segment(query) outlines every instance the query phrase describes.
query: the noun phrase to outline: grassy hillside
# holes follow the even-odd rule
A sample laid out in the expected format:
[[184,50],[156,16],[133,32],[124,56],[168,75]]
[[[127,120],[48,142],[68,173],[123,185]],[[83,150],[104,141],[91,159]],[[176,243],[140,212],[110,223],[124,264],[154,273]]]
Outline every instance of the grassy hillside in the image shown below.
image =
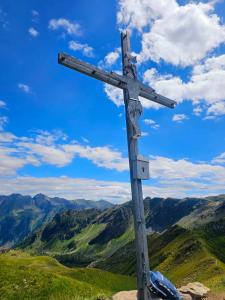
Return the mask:
[[46,256],[31,256],[23,252],[15,251],[11,251],[8,253],[0,255],[0,300],[19,300],[32,299],[67,300],[101,299],[101,297],[108,297],[121,290],[129,290],[135,288],[135,279],[127,276],[113,274],[108,272],[96,269],[74,269],[63,266],[54,259]]
[[[190,231],[179,226],[175,226],[161,234],[154,234],[150,236],[148,241],[150,262],[152,268],[160,271],[168,277],[174,283],[179,286],[189,282],[198,281],[204,283],[215,291],[225,291],[225,265],[223,261],[219,259],[211,249],[211,240],[209,243],[205,236],[206,232],[204,230]],[[110,270],[117,273],[135,275],[135,247],[133,241],[108,258],[97,263],[98,267],[106,270]],[[218,248],[217,247],[224,256],[225,248]]]
[[110,256],[116,251],[135,238],[134,237],[131,213],[131,209],[124,206],[112,208],[102,212],[95,209],[83,211],[69,211],[58,214],[45,226],[43,230],[32,235],[19,245],[19,247],[34,254],[46,254],[55,257],[61,262],[67,265],[74,266],[86,266],[95,261],[101,258]]
[[[225,290],[225,207],[224,196],[215,198],[215,204],[213,199],[164,199],[158,198],[145,200],[146,224],[156,231],[148,237],[149,253],[151,268],[162,272],[178,286],[193,281],[201,281],[216,291]],[[135,253],[132,213],[132,202],[100,212],[96,210],[88,210],[79,212],[69,211],[59,214],[39,232],[31,236],[19,246],[34,254],[46,254],[56,258],[62,263],[68,266],[90,266],[117,273],[129,275],[135,275],[136,258]]]
[[[37,254],[47,254],[57,258],[61,262],[67,265],[80,266],[88,266],[90,263],[95,264],[98,260],[107,258],[122,247],[134,239],[132,211],[132,202],[110,208],[102,212],[98,210],[89,210],[78,212],[72,210],[58,214],[40,231],[31,236],[20,245],[22,248]],[[215,210],[223,204],[224,197],[220,196],[215,199],[201,199],[193,198],[181,199],[145,198],[145,211],[147,227],[157,232],[161,232],[180,221],[184,219],[183,223],[187,224],[194,216],[195,211],[201,212],[210,211],[210,215],[216,216]],[[225,215],[225,209],[220,215]],[[204,216],[204,220],[208,219]]]

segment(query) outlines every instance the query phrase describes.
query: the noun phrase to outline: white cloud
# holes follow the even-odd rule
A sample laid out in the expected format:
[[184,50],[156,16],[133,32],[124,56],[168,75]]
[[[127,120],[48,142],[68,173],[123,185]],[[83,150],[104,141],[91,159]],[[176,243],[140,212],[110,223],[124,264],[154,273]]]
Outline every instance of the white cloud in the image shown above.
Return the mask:
[[142,131],[141,134],[142,138],[143,137],[149,136],[149,133],[145,131]]
[[[52,132],[42,131],[40,130],[35,133],[34,137],[17,137],[9,132],[0,131],[0,153],[4,161],[4,170],[2,166],[3,162],[0,163],[0,176],[3,176],[12,174],[16,174],[17,170],[29,164],[35,165],[37,166],[45,164],[49,165],[53,165],[57,167],[63,167],[70,164],[77,157],[90,160],[94,164],[99,167],[102,167],[108,169],[113,169],[121,172],[128,170],[128,160],[118,151],[108,146],[94,147],[87,145],[78,144],[76,141],[67,141],[67,136],[62,132],[57,130]],[[8,119],[0,120],[0,130],[3,130],[3,127]],[[11,157],[15,161],[15,165],[10,163]],[[8,172],[5,171],[6,165],[10,165]],[[5,170],[1,174],[1,171]]]
[[27,93],[27,94],[31,92],[31,89],[27,84],[19,83],[18,86],[19,89],[25,93]]
[[159,18],[164,16],[165,14],[173,12],[177,7],[176,1],[172,0],[157,1],[153,0],[119,0],[119,10],[117,14],[117,23],[123,27],[127,27],[131,30],[135,28],[140,31],[141,31],[147,26],[151,25],[153,21]]
[[212,163],[219,164],[224,164],[225,162],[225,152],[223,153],[222,153],[216,157],[212,160]]
[[49,22],[49,29],[54,30],[63,29],[66,34],[71,35],[80,35],[81,33],[81,28],[80,24],[77,23],[64,18],[61,18],[57,19],[51,19]]
[[101,62],[101,65],[108,67],[110,67],[114,65],[118,60],[120,56],[121,50],[120,48],[117,48],[113,51],[108,53],[105,57],[103,62]]
[[[202,63],[195,66],[192,71],[189,81],[185,82],[178,76],[172,76],[171,74],[159,75],[155,69],[147,70],[144,74],[144,79],[146,83],[150,85],[159,93],[177,101],[179,103],[185,100],[191,100],[196,107],[194,109],[194,113],[198,115],[205,109],[208,116],[217,116],[225,114],[224,108],[225,94],[225,90],[222,83],[225,81],[225,55],[220,55],[220,56],[208,58]],[[201,103],[205,105],[202,106],[198,105]]]
[[81,51],[84,56],[90,57],[94,57],[94,49],[90,46],[88,44],[84,44],[76,42],[72,40],[69,43],[69,48],[74,51]]
[[4,127],[8,122],[8,118],[5,116],[0,116],[0,130],[1,132],[4,128]]
[[92,161],[93,163],[99,167],[101,167],[109,169],[114,169],[118,171],[127,171],[128,169],[128,159],[123,157],[121,153],[119,151],[112,149],[109,146],[97,147],[84,146],[77,144],[73,145],[64,145],[63,148],[68,154],[77,155],[82,158],[85,158]]
[[[66,166],[73,162],[77,157],[88,160],[98,167],[120,171],[128,171],[128,159],[120,151],[108,146],[93,146],[80,144],[75,141],[68,141],[68,137],[62,132],[58,130],[51,133],[47,131],[40,130],[35,132],[29,137],[17,137],[12,133],[4,131],[0,132],[0,193],[5,194],[16,192],[20,192],[26,194],[35,194],[39,192],[43,192],[50,196],[61,196],[71,199],[83,197],[96,200],[102,198],[119,202],[122,202],[130,199],[130,187],[128,182],[115,182],[82,178],[55,177],[45,178],[39,178],[18,176],[18,171],[23,169],[27,165],[37,166],[46,165],[53,165],[57,167],[61,167]],[[150,173],[153,180],[144,184],[144,192],[145,196],[178,197],[216,194],[224,192],[225,180],[225,166],[221,165],[225,162],[225,155],[223,152],[211,161],[213,162],[192,162],[186,159],[175,159],[159,156],[150,156]],[[149,125],[154,125],[155,120],[145,119]]]
[[108,98],[118,107],[121,107],[119,106],[124,105],[123,95],[123,91],[120,89],[108,84],[105,84],[104,86],[104,90]]
[[215,2],[199,3],[192,2],[185,5],[180,5],[174,0],[154,1],[156,0],[120,0],[119,5],[120,9],[117,17],[118,23],[131,29],[135,28],[142,32],[142,50],[139,57],[140,61],[154,60],[158,62],[161,59],[172,64],[177,65],[186,66],[194,64],[203,58],[211,51],[225,41],[225,28],[220,19],[214,12],[214,8]]
[[[224,193],[225,177],[225,167],[208,163],[194,163],[185,159],[175,160],[164,157],[156,156],[150,158],[150,171],[151,177],[155,181],[144,182],[143,188],[144,196],[171,197],[204,196],[215,194]],[[97,200],[102,199],[110,200],[118,203],[126,201],[131,198],[130,191],[130,186],[129,182],[122,182],[101,180],[97,180],[89,178],[73,178],[64,176],[60,177],[49,177],[45,178],[23,177],[22,176],[11,178],[0,178],[0,190],[1,194],[21,193],[34,195],[40,192],[47,194],[49,196],[57,196],[64,197],[69,199],[82,198]],[[0,160],[0,171],[1,165],[2,160]]]
[[153,120],[151,119],[144,119],[143,121],[147,126],[148,124],[151,128],[156,129],[157,129],[161,126]]
[[82,141],[85,143],[89,144],[90,142],[87,138],[83,137],[82,136]]
[[39,12],[37,10],[33,10],[31,11],[32,17],[32,21],[36,23],[40,22],[39,21]]
[[217,102],[212,104],[208,109],[207,111],[207,115],[211,117],[209,118],[215,118],[219,116],[225,115],[225,101],[220,101],[222,102]]
[[91,179],[92,178],[74,178],[64,176],[60,177],[49,177],[45,178],[25,177],[17,177],[9,179],[0,178],[0,193],[3,194],[19,193],[24,194],[34,195],[41,192],[51,197],[56,197],[54,196],[62,197],[73,200],[83,198],[94,200],[105,199],[117,203],[121,203],[126,201],[130,199],[130,188],[129,183],[125,182],[108,181]]
[[203,110],[203,108],[198,105],[197,106],[193,108],[193,114],[197,116],[200,116]]
[[7,13],[5,13],[1,8],[0,10],[0,28],[2,28],[6,30],[7,28],[8,30],[9,21],[8,23],[7,17]]
[[33,37],[37,37],[39,34],[39,33],[35,28],[31,27],[28,29],[29,34]]
[[16,175],[18,170],[22,168],[26,165],[28,164],[37,166],[39,163],[35,158],[28,154],[22,153],[21,152],[15,145],[8,145],[8,143],[13,141],[14,137],[13,135],[1,133],[0,136],[0,178],[9,176]]
[[184,114],[174,114],[173,118],[171,119],[175,122],[183,122],[181,121],[186,120],[189,118]]
[[52,165],[59,167],[62,167],[72,162],[73,158],[73,153],[69,153],[64,151],[59,147],[47,145],[40,144],[32,142],[33,143],[25,142],[21,142],[17,144],[22,151],[29,154],[35,156],[40,162]]
[[6,107],[6,103],[2,100],[0,100],[0,108],[5,108]]
[[3,131],[5,132],[0,132],[0,143],[5,142],[3,143],[14,142],[12,141],[16,139],[16,136],[13,134],[9,132],[7,132]]
[[165,157],[155,156],[150,159],[150,167],[151,177],[158,180],[162,183],[166,184],[170,184],[174,181],[175,185],[180,182],[188,184],[194,182],[196,186],[204,186],[210,190],[214,186],[216,189],[219,185],[221,190],[225,182],[225,167],[208,163],[195,163],[191,162],[186,159],[173,160],[173,159]]
[[35,141],[38,144],[47,145],[54,145],[55,142],[60,141],[65,141],[68,139],[67,135],[60,130],[54,130],[54,131],[50,133],[49,131],[40,130],[36,130]]

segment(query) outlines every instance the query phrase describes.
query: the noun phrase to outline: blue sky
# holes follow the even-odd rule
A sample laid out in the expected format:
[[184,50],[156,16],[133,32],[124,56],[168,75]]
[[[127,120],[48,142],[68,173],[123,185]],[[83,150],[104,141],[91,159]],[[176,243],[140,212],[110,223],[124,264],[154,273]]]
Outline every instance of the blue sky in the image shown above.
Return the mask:
[[66,1],[62,2],[19,1],[4,1],[0,2],[0,61],[1,65],[0,88],[0,194],[20,193],[33,195],[40,192],[53,196],[61,196],[69,199],[84,198],[97,200],[102,198],[116,202],[129,200],[130,194],[124,111],[121,91],[106,86],[102,83],[57,64],[57,53],[62,51],[105,69],[120,72],[121,68],[120,41],[120,30],[129,29],[131,33],[132,48],[138,59],[138,69],[140,79],[153,87],[160,93],[178,102],[176,109],[172,110],[156,106],[147,100],[143,101],[144,113],[140,122],[143,134],[140,140],[140,153],[149,157],[151,180],[144,182],[144,195],[170,197],[200,196],[224,193],[225,177],[225,137],[224,133],[225,117],[225,22],[224,18],[225,6],[223,1],[190,2],[169,0],[160,1],[148,0]]

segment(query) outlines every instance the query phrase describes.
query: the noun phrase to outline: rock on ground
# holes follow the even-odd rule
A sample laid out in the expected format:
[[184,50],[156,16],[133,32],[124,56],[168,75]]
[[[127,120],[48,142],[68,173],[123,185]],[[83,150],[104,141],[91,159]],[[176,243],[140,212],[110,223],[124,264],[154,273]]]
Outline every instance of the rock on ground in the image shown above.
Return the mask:
[[184,300],[198,300],[205,299],[205,297],[207,297],[210,291],[210,289],[206,287],[202,284],[198,282],[193,282],[195,283],[190,283],[185,286],[182,286],[182,287],[178,289],[180,293]]

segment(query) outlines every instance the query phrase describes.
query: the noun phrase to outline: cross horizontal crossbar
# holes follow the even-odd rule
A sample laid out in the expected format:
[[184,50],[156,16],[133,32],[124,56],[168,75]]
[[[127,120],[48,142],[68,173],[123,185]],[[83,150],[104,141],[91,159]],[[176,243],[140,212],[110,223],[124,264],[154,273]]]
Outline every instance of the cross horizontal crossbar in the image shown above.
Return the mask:
[[[68,55],[64,53],[59,53],[58,58],[58,62],[63,65],[67,67],[94,78],[121,89],[127,89],[128,80],[133,80],[121,75],[117,74],[113,72],[107,72],[92,65],[77,59],[75,57]],[[170,108],[174,108],[176,106],[176,102],[172,100],[158,94],[152,88],[145,85],[138,80],[137,80],[139,88],[139,96],[147,99]]]

